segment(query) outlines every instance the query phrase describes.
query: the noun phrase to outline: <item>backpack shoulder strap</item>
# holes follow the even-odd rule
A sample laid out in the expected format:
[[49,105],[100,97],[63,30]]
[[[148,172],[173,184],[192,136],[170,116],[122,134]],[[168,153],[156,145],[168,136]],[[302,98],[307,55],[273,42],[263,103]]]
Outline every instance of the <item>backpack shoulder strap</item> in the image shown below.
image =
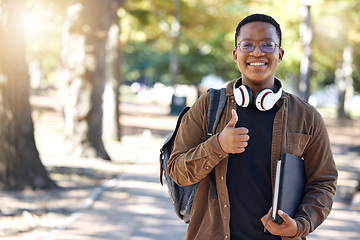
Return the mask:
[[226,103],[226,90],[225,88],[217,89],[210,88],[209,91],[210,95],[209,106],[207,115],[208,131],[207,136],[208,138],[212,136],[216,133],[216,129],[220,119],[223,110]]
[[[207,132],[207,138],[209,138],[215,134],[216,133],[216,129],[226,103],[226,90],[225,88],[221,88],[220,90],[210,88],[209,91],[210,94],[209,98],[209,106],[207,116],[208,131]],[[210,179],[210,189],[211,197],[215,199],[217,198],[216,184],[215,173],[215,167],[210,173],[209,175]]]

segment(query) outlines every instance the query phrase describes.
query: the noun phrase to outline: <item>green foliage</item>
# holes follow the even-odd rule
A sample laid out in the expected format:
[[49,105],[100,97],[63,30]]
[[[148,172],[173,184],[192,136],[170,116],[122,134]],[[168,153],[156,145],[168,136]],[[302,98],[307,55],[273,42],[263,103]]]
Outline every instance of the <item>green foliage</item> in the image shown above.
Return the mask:
[[[302,1],[264,0],[181,0],[180,33],[180,41],[178,50],[180,67],[179,71],[178,82],[197,84],[205,75],[214,74],[221,77],[226,81],[240,76],[232,57],[235,29],[239,21],[244,17],[253,13],[264,13],[272,16],[282,25],[283,35],[283,42],[282,46],[285,51],[285,56],[278,69],[277,76],[286,80],[298,75],[302,50],[299,32],[299,25],[302,20],[299,11]],[[141,80],[151,85],[156,82],[170,83],[169,61],[174,38],[174,29],[176,25],[174,14],[174,1],[164,0],[130,0],[117,12],[120,19],[121,32],[120,39],[123,47],[125,64],[122,70],[126,82],[132,82]],[[350,43],[354,46],[354,82],[356,91],[360,91],[360,26],[360,1],[338,0],[315,0],[311,7],[313,31],[313,73],[311,81],[313,89],[319,88],[334,82],[335,71],[342,61],[342,53],[345,46]],[[56,0],[52,1],[38,0],[27,0],[26,10],[28,14],[36,16],[41,21],[36,22],[27,29],[28,62],[35,59],[40,61],[45,77],[48,78],[57,66],[61,44],[61,31],[65,13],[67,1]],[[35,26],[42,28],[36,30]]]
[[[232,51],[234,47],[235,28],[240,20],[251,13],[260,12],[269,14],[276,9],[286,10],[290,15],[278,15],[274,16],[283,27],[284,37],[283,46],[286,52],[286,59],[279,65],[278,76],[284,78],[298,73],[301,49],[298,39],[298,25],[300,21],[297,4],[291,3],[284,3],[280,0],[266,1],[240,1],[230,0],[222,1],[216,0],[208,1],[182,0],[181,5],[181,27],[180,44],[178,49],[180,70],[178,78],[178,83],[199,83],[202,77],[213,73],[227,81],[234,79],[240,74],[233,60]],[[122,17],[123,32],[121,38],[125,45],[126,59],[125,73],[127,81],[135,81],[139,78],[151,79],[151,83],[159,81],[166,83],[170,83],[170,74],[168,68],[172,44],[171,27],[174,22],[173,11],[173,2],[163,0],[147,4],[149,0],[140,0],[136,1],[128,1],[124,8],[126,12]],[[140,40],[136,37],[142,31],[144,38]]]

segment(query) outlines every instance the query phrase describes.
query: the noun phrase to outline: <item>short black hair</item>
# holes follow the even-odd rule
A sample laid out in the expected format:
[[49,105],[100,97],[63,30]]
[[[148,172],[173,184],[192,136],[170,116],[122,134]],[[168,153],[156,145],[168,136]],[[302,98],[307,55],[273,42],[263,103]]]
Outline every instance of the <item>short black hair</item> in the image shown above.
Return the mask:
[[276,29],[276,33],[279,39],[279,46],[281,47],[282,38],[282,34],[280,26],[276,21],[275,19],[270,16],[263,14],[253,14],[246,17],[241,21],[239,23],[236,29],[235,38],[235,46],[236,48],[237,41],[238,35],[239,37],[241,27],[246,24],[248,23],[255,22],[264,22],[272,24]]

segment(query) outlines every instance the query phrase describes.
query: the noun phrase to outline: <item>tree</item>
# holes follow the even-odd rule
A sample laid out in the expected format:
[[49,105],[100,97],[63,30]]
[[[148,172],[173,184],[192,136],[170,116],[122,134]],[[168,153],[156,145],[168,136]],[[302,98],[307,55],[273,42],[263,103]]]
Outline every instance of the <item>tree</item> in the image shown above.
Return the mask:
[[25,59],[25,51],[24,34],[22,24],[22,12],[23,0],[1,0],[0,3],[0,119],[1,123],[0,128],[0,189],[11,190],[30,188],[34,189],[39,188],[44,189],[58,186],[49,178],[45,169],[40,159],[38,151],[35,144],[33,123],[31,116],[31,108],[29,102],[29,79]]
[[[324,84],[334,83],[334,78],[338,90],[339,100],[337,116],[339,119],[350,118],[351,101],[355,91],[360,91],[356,88],[360,79],[357,74],[358,64],[359,52],[355,50],[359,48],[360,23],[359,25],[360,15],[360,4],[356,1],[336,1],[327,1],[317,2],[318,11],[313,16],[317,18],[315,21],[317,25],[314,29],[318,29],[314,38],[314,48],[317,52],[316,58],[317,64],[315,72],[318,78],[322,76]],[[327,9],[322,8],[326,2]]]
[[121,132],[119,120],[120,113],[119,108],[119,94],[120,94],[119,90],[122,83],[122,72],[121,70],[123,65],[122,52],[119,39],[121,30],[119,24],[119,19],[117,11],[121,4],[115,1],[111,5],[112,11],[108,14],[111,14],[111,25],[108,34],[108,38],[106,46],[107,53],[106,60],[106,75],[107,79],[105,87],[103,110],[104,108],[104,138],[112,140],[121,140]]
[[178,52],[179,43],[180,39],[180,0],[173,0],[174,8],[174,21],[171,25],[170,34],[173,39],[173,42],[171,52],[170,63],[169,68],[171,75],[171,84],[172,86],[176,85],[177,81],[177,77],[179,69]]
[[352,46],[348,46],[344,48],[343,57],[343,62],[340,68],[336,71],[335,76],[335,82],[337,86],[338,90],[339,98],[338,111],[337,115],[338,119],[350,119],[350,111],[351,101],[354,94],[354,89],[352,73],[353,75],[353,53]]
[[312,52],[312,48],[311,44],[313,35],[312,30],[310,5],[304,1],[303,5],[300,10],[301,14],[304,18],[302,23],[300,24],[301,32],[301,38],[303,46],[303,55],[301,60],[300,71],[299,93],[300,97],[306,101],[308,101],[310,94],[310,80],[311,76]]
[[61,52],[61,62],[63,83],[61,93],[65,119],[65,142],[67,153],[75,157],[99,157],[106,160],[111,160],[105,149],[102,138],[103,121],[102,98],[104,91],[106,76],[106,46],[108,31],[112,23],[111,18],[113,9],[110,5],[116,0],[106,0],[102,1],[96,0],[75,0],[67,7],[67,14],[64,25],[63,40],[63,46]]

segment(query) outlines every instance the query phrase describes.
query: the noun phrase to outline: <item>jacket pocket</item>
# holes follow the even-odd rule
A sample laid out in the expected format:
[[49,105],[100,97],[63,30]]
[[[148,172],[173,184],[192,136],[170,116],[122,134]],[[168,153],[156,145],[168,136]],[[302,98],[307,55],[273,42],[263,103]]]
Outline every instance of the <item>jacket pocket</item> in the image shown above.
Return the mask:
[[306,134],[298,133],[288,133],[288,153],[292,154],[292,155],[300,157],[302,156],[304,151],[306,148],[311,136]]

